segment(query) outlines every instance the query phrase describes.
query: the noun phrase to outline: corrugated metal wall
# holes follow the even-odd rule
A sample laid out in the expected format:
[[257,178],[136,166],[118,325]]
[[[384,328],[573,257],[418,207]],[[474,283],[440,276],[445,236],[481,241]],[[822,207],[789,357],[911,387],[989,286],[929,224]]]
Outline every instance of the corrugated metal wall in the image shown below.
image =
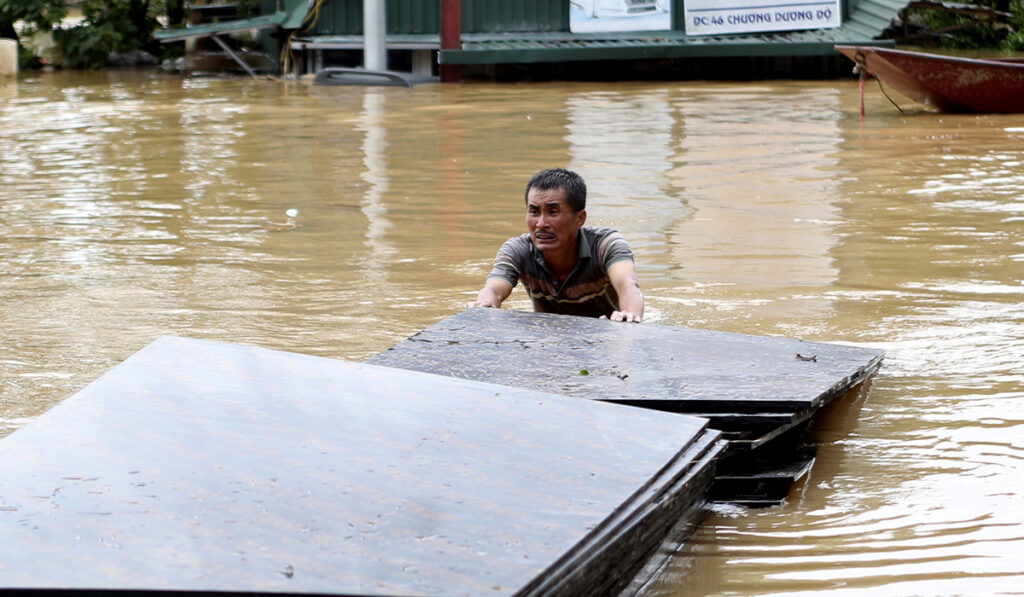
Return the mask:
[[[387,28],[389,33],[405,34],[414,33],[438,33],[440,20],[440,0],[386,0]],[[363,30],[363,0],[326,0],[321,4],[320,17],[310,34],[315,35],[337,35],[361,34]]]
[[569,31],[569,0],[462,0],[462,15],[463,31],[469,33]]
[[439,33],[440,21],[440,0],[387,0],[387,18],[390,31],[398,33]]
[[[568,0],[462,0],[463,33],[479,33],[553,31],[568,31],[569,8]],[[386,0],[388,33],[438,33],[440,24],[440,0]],[[363,0],[323,0],[320,17],[310,34],[315,35],[342,35],[361,34],[363,29]]]
[[312,35],[351,34],[361,34],[363,29],[362,0],[355,1],[347,0],[325,0],[321,6],[320,13],[315,25],[308,33]]

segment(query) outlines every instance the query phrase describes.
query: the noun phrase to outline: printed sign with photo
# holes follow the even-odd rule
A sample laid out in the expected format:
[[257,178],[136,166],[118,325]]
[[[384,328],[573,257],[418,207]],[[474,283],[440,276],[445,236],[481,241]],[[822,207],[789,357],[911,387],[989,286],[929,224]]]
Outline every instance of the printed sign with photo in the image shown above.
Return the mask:
[[671,0],[569,0],[570,8],[570,31],[574,33],[595,32],[633,31],[667,30],[671,29]]

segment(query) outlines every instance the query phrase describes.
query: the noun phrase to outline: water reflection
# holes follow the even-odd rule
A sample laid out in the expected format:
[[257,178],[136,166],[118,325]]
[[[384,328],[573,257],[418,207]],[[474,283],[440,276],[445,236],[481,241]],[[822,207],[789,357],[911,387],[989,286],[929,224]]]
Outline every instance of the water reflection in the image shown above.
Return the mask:
[[[686,187],[689,202],[697,213],[672,231],[673,261],[682,265],[677,278],[698,292],[682,286],[680,294],[691,295],[688,308],[743,311],[764,310],[763,319],[775,320],[777,331],[800,336],[819,332],[806,326],[829,317],[831,302],[807,295],[804,289],[832,283],[839,274],[830,252],[840,220],[836,203],[840,201],[835,175],[840,141],[838,94],[835,89],[800,89],[782,93],[749,85],[696,91],[677,101],[683,124],[678,158],[671,174],[674,183]],[[755,296],[736,297],[736,287],[756,289]]]
[[[692,214],[680,189],[674,188],[668,176],[677,150],[673,142],[678,136],[678,117],[672,105],[672,94],[668,88],[640,88],[623,91],[587,91],[570,95],[566,100],[567,137],[571,159],[567,167],[581,174],[588,184],[588,212],[590,225],[629,228],[628,239],[635,253],[646,257],[639,263],[642,268],[665,262],[665,256],[651,254],[666,250],[666,234],[680,221]],[[647,320],[657,320],[657,310],[647,315]]]
[[[363,146],[363,172],[361,176],[368,186],[360,209],[368,221],[365,233],[365,243],[370,252],[361,265],[366,291],[369,296],[388,296],[394,294],[395,289],[388,287],[387,280],[390,263],[395,259],[396,249],[387,241],[386,234],[392,224],[387,218],[387,208],[383,201],[389,179],[386,159],[388,147],[385,130],[382,120],[386,109],[385,96],[379,89],[370,88],[365,91],[361,128],[365,135]],[[366,304],[374,304],[369,299]]]
[[837,280],[813,292],[832,301],[835,313],[826,325],[847,322],[843,338],[884,346],[888,352],[881,374],[851,425],[837,429],[827,421],[816,429],[821,446],[811,480],[792,495],[793,502],[780,510],[715,517],[682,553],[658,594],[691,594],[681,587],[695,580],[723,594],[843,594],[902,595],[994,594],[1017,591],[1022,571],[1016,548],[1023,536],[1014,504],[1024,488],[1016,471],[1024,453],[1016,437],[1024,427],[1019,401],[1024,395],[1024,377],[1012,363],[1024,358],[1019,302],[1024,294],[1016,261],[1020,240],[1013,223],[1020,191],[1007,192],[1013,180],[1000,164],[1017,160],[1012,134],[1003,134],[1001,124],[1013,119],[923,115],[894,124],[883,118],[864,125],[851,122],[849,104],[843,104],[835,174],[839,198],[829,254],[836,265]]
[[[19,78],[16,90],[0,94],[0,435],[24,424],[162,334],[176,334],[361,360],[453,312],[478,289],[500,242],[523,230],[523,184],[538,169],[564,164],[582,171],[592,190],[592,223],[618,227],[634,243],[652,313],[661,323],[867,344],[888,350],[875,382],[826,412],[815,432],[821,445],[812,475],[781,509],[715,513],[648,591],[652,595],[721,594],[986,594],[1019,591],[1024,527],[1017,514],[1024,460],[1024,320],[1019,307],[1024,293],[1019,116],[946,116],[895,112],[881,99],[859,120],[856,82],[737,84],[466,84],[370,90],[245,81],[194,80],[126,73],[61,73]],[[264,226],[294,208],[301,227],[273,232]],[[520,291],[512,305],[529,308]]]

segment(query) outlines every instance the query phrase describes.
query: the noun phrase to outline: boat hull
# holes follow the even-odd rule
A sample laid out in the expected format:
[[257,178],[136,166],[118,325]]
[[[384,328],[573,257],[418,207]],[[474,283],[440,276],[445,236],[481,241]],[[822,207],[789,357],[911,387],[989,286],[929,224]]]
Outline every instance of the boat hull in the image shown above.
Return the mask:
[[865,46],[835,46],[836,50],[842,53],[887,85],[904,95],[930,108],[944,112],[1019,113],[1024,111],[1024,62],[1012,59],[998,60],[964,58]]

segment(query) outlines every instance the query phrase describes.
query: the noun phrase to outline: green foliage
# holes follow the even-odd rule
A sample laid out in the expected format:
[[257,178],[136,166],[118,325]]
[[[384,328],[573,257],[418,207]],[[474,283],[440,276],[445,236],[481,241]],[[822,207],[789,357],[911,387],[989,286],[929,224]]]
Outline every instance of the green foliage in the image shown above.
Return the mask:
[[18,49],[18,67],[19,71],[24,71],[39,69],[43,64],[41,58],[33,52],[24,46],[19,44]]
[[[147,0],[84,0],[81,6],[83,22],[75,27],[55,31],[55,39],[60,46],[69,66],[76,68],[96,68],[104,65],[110,53],[142,49],[158,54],[159,48],[153,37],[153,32],[160,26],[151,10],[151,2]],[[164,2],[159,2],[160,8],[164,8]]]
[[1011,0],[1009,9],[1013,16],[1010,20],[1009,24],[1012,31],[1005,37],[1001,43],[1001,49],[1009,51],[1020,51],[1024,50],[1024,0]]
[[[69,67],[90,68],[103,66],[111,52],[125,52],[142,48],[157,56],[163,50],[153,37],[153,32],[160,27],[156,16],[167,13],[179,22],[183,19],[184,6],[181,0],[83,0],[72,2],[65,0],[0,0],[0,36],[18,39],[14,24],[19,21],[38,31],[52,31]],[[75,27],[55,28],[68,14],[68,4],[80,6],[83,21]],[[19,60],[23,66],[30,68],[40,60],[29,53],[19,54]]]
[[99,27],[87,25],[80,25],[72,28],[54,31],[54,39],[61,48],[69,67],[74,68],[98,68],[105,65],[109,55],[113,48],[119,45],[121,40],[117,31],[104,27]]
[[991,8],[997,11],[1008,12],[1012,15],[1008,20],[994,23],[984,22],[970,16],[951,12],[929,9],[923,9],[924,22],[932,31],[950,28],[938,38],[937,42],[939,46],[952,49],[988,49],[1019,50],[1024,49],[1024,3],[1020,0],[980,0],[974,4]]
[[[60,22],[67,15],[67,8],[65,0],[0,0],[0,37],[19,40],[19,34],[15,27],[15,23],[20,22],[30,30],[48,30],[56,23]],[[31,51],[19,44],[18,57],[19,69],[26,70],[38,67],[41,59]]]
[[63,0],[0,0],[0,31],[13,30],[14,22],[21,21],[41,29],[48,29],[53,25],[61,21],[67,14],[67,3]]

